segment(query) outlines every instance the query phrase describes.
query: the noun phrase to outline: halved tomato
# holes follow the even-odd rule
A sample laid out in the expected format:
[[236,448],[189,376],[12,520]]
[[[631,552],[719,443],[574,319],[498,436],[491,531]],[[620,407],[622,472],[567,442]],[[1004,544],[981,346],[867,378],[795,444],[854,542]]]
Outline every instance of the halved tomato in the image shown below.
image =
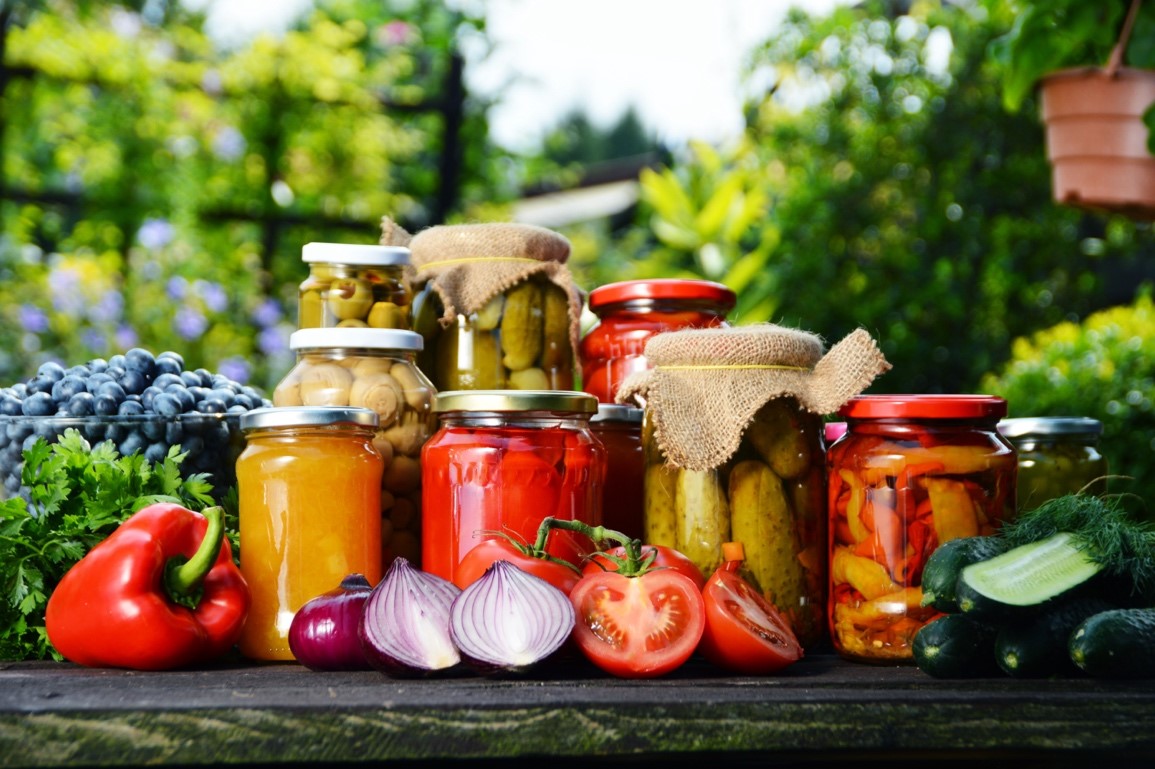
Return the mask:
[[706,583],[703,593],[707,623],[698,649],[708,661],[728,670],[751,675],[763,675],[777,672],[803,657],[804,651],[792,629],[773,605],[736,571],[739,561],[728,561],[720,566]]
[[[641,555],[643,561],[653,553],[653,560],[650,568],[655,570],[670,569],[681,573],[692,579],[700,591],[703,588],[706,580],[699,569],[689,557],[670,547],[646,544],[641,546]],[[621,559],[626,558],[626,550],[624,546],[618,546],[590,555],[582,569],[583,575],[603,571],[618,571],[618,566],[608,555]]]
[[702,595],[694,581],[685,575],[669,568],[651,571],[638,576],[628,577],[616,571],[598,570],[583,575],[570,594],[578,619],[572,637],[587,658],[604,671],[623,678],[648,678],[663,675],[681,666],[695,652],[705,627],[705,613]]

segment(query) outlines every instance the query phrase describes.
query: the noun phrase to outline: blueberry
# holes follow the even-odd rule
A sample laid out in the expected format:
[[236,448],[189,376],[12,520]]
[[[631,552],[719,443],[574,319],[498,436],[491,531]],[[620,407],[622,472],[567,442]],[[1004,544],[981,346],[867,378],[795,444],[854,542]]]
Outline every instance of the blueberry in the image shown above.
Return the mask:
[[195,410],[196,404],[195,398],[189,389],[175,385],[173,385],[165,389],[165,394],[171,395],[179,401],[181,414]]
[[164,435],[164,439],[168,444],[173,445],[181,444],[185,437],[185,430],[181,421],[174,420],[165,424]]
[[228,405],[221,398],[210,397],[200,402],[198,406],[199,411],[204,413],[215,414],[225,413],[228,409]]
[[87,391],[75,393],[66,403],[65,410],[69,415],[79,417],[92,416],[95,412],[95,396]]
[[129,350],[125,353],[125,357],[126,361],[125,365],[126,369],[137,371],[145,375],[146,379],[151,379],[155,376],[156,368],[156,360],[152,353],[146,349],[137,347]]
[[109,368],[118,367],[122,369],[126,368],[126,355],[118,353],[109,357],[108,362]]
[[39,366],[37,372],[37,376],[47,377],[52,382],[58,381],[64,377],[66,373],[64,367],[59,363],[55,361],[46,361]]
[[27,416],[44,416],[54,414],[56,410],[56,404],[49,392],[38,391],[31,394],[23,401],[22,408],[23,414]]
[[184,371],[179,375],[186,387],[191,387],[204,386],[204,382],[199,374],[193,371]]
[[51,393],[52,388],[58,380],[42,374],[38,374],[26,382],[26,389],[29,394],[42,393]]
[[87,387],[90,392],[98,390],[100,386],[106,383],[115,381],[113,377],[106,373],[102,372],[93,374],[87,379]]
[[[168,417],[175,416],[183,412],[181,399],[173,391],[165,391],[156,395],[152,400],[152,411],[159,415]],[[176,392],[188,392],[182,390]]]
[[157,394],[162,393],[161,389],[154,386],[148,386],[140,395],[140,401],[144,409],[144,413],[151,413],[153,408],[153,400]]
[[152,386],[156,387],[163,390],[175,384],[183,387],[187,386],[179,373],[164,373],[156,377],[152,382]]
[[201,386],[194,386],[187,388],[189,392],[193,397],[196,404],[198,404],[212,395],[213,390],[209,388]]
[[60,403],[67,403],[76,393],[87,393],[88,391],[85,380],[79,376],[74,374],[69,374],[54,384],[51,392],[53,399]]
[[22,405],[22,401],[14,395],[10,394],[5,394],[0,397],[0,414],[11,416],[23,415]]
[[27,436],[33,433],[33,426],[27,422],[18,422],[14,421],[7,425],[6,433],[11,445],[20,445]]
[[166,423],[158,420],[150,420],[141,424],[139,432],[143,435],[144,442],[161,440],[164,436],[166,431]]
[[158,361],[162,359],[174,362],[178,365],[178,372],[184,369],[184,360],[182,355],[174,351],[168,350],[160,353],[157,357]]
[[96,358],[89,361],[87,365],[89,369],[92,373],[99,373],[103,372],[107,369],[109,364],[105,359],[100,358]]
[[191,457],[202,456],[204,451],[205,445],[204,439],[197,435],[187,435],[179,444],[182,450],[188,453]]
[[139,393],[145,389],[148,385],[148,381],[143,373],[132,370],[127,370],[119,377],[116,378],[126,393]]
[[121,456],[128,456],[139,451],[143,450],[147,443],[146,439],[141,432],[132,432],[117,446],[118,452]]
[[105,439],[111,441],[115,444],[118,445],[124,441],[132,431],[131,427],[125,424],[109,423],[105,432]]
[[121,402],[117,400],[113,395],[102,393],[95,396],[95,402],[93,408],[96,415],[103,416],[118,415]]
[[99,385],[94,394],[98,396],[107,396],[112,398],[118,404],[126,399],[127,395],[125,390],[117,381],[103,382]]
[[148,444],[144,452],[145,459],[151,464],[162,462],[168,454],[168,447],[165,443],[159,442]]
[[86,379],[93,373],[86,364],[80,364],[79,365],[73,366],[65,370],[64,375],[67,376],[77,376]]

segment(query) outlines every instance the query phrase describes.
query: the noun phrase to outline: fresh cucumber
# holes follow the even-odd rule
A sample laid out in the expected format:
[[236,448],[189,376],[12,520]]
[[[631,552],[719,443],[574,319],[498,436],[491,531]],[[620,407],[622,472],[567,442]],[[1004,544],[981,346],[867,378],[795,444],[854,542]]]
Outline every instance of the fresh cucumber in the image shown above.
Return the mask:
[[930,622],[918,630],[912,643],[912,655],[919,669],[935,678],[966,678],[986,676],[998,672],[994,654],[995,626],[971,618],[961,614],[945,614]]
[[1000,668],[1009,675],[1020,678],[1035,678],[1073,674],[1078,672],[1071,658],[1068,648],[1069,638],[1078,626],[1090,616],[1116,607],[1104,598],[1088,596],[1059,601],[1036,616],[1005,624],[999,628],[995,641],[995,658]]
[[1013,548],[995,557],[965,566],[961,572],[957,588],[959,611],[977,616],[1004,616],[1034,610],[1086,583],[1102,571],[1102,566],[1094,560],[1088,548],[1074,535],[1068,532],[1059,532],[1049,537]]
[[1069,638],[1069,654],[1075,665],[1089,675],[1102,678],[1155,678],[1155,608],[1130,608],[1111,610],[1092,615],[1076,628]]
[[956,591],[958,579],[963,568],[977,562],[989,559],[1006,551],[1006,546],[999,538],[992,536],[976,536],[953,539],[941,544],[932,552],[924,566],[921,582],[922,596],[921,604],[945,613],[959,612]]

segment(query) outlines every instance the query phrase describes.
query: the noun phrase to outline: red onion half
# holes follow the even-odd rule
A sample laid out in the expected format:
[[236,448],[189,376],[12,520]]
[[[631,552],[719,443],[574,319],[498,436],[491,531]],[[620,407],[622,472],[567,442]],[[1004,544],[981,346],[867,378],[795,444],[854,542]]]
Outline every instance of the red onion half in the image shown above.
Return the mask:
[[418,676],[451,670],[461,662],[461,656],[450,637],[449,628],[450,605],[461,591],[451,582],[435,575],[415,569],[405,557],[396,557],[381,582],[374,588],[364,605],[359,628],[360,640],[369,663],[381,672],[398,677]]
[[294,615],[288,634],[289,648],[298,662],[313,670],[323,671],[346,670],[368,670],[370,666],[362,648],[359,635],[359,627],[363,605],[373,589],[364,575],[355,573],[346,576],[336,588],[307,601]]
[[576,611],[564,592],[548,582],[523,570],[506,560],[497,560],[453,601],[450,612],[450,633],[452,639],[469,664],[484,672],[519,672],[547,658],[560,648],[569,637],[576,623]]

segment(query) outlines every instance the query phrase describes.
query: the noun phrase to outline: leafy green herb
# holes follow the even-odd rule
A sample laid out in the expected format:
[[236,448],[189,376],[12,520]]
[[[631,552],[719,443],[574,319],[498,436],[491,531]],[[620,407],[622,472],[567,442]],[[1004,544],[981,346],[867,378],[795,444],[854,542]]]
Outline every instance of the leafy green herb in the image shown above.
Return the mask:
[[1046,501],[1036,509],[1024,512],[1012,521],[1004,524],[998,535],[1013,547],[1044,540],[1059,532],[1068,532],[1074,535],[1079,546],[1086,548],[1088,554],[1109,575],[1130,581],[1134,595],[1155,596],[1155,531],[1148,522],[1139,520],[1122,505],[1122,498],[1115,496],[1099,496],[1080,493],[1066,495]]
[[173,446],[163,461],[151,464],[139,453],[121,458],[110,440],[92,447],[76,430],[70,429],[52,446],[41,439],[25,451],[22,481],[29,498],[16,497],[0,502],[0,660],[60,658],[48,641],[44,626],[44,613],[50,593],[66,572],[135,511],[157,501],[173,502],[198,511],[215,504],[206,473],[182,477],[179,467],[188,454]]

